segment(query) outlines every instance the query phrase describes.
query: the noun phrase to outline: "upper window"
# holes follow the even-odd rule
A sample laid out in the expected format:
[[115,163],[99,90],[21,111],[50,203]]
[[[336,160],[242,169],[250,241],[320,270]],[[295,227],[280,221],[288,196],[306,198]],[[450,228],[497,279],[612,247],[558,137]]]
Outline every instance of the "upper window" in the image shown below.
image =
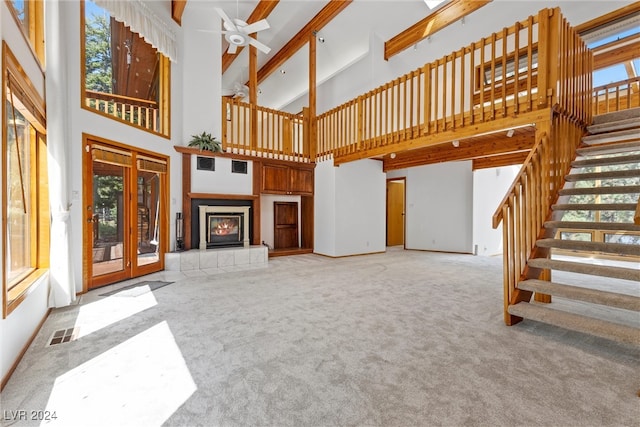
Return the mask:
[[3,315],[5,316],[17,306],[29,287],[48,265],[49,221],[49,209],[47,187],[47,181],[44,102],[32,85],[8,47],[3,42],[3,55],[5,70],[3,77],[3,91],[4,95],[3,112],[2,167],[5,187],[3,193],[3,227],[3,286],[4,298]]
[[136,33],[122,23],[117,21],[104,9],[89,1],[85,1],[82,16],[82,27],[84,31],[83,55],[84,59],[83,108],[90,110],[128,124],[169,137],[169,79],[170,61]]
[[41,0],[7,0],[10,9],[22,30],[40,64],[44,67],[44,2]]

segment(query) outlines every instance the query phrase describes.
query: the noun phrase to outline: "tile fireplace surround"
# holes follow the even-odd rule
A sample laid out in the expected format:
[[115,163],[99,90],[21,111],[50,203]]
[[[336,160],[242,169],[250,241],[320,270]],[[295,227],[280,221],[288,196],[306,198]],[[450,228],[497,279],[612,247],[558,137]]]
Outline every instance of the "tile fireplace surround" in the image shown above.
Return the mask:
[[195,249],[182,252],[171,252],[165,254],[165,270],[172,271],[195,271],[200,270],[210,274],[229,271],[237,271],[245,269],[264,267],[268,266],[268,248],[264,246],[259,245],[257,246],[224,248],[203,250]]

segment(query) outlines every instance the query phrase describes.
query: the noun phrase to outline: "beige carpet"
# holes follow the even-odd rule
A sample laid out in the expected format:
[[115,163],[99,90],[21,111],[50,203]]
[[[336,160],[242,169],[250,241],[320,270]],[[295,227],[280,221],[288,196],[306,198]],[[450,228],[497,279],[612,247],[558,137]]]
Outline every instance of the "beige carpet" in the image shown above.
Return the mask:
[[[172,285],[146,292],[102,294],[133,283],[122,283],[84,295],[79,305],[53,312],[1,395],[3,425],[39,425],[40,421],[16,420],[9,411],[55,411],[56,419],[42,425],[83,426],[219,426],[421,426],[430,425],[535,426],[636,426],[640,415],[640,349],[527,321],[511,328],[503,325],[501,259],[393,249],[384,254],[335,259],[312,255],[271,259],[268,268],[189,278],[179,273],[161,273],[138,279],[172,281]],[[45,345],[55,330],[76,326],[76,341],[52,346]]]

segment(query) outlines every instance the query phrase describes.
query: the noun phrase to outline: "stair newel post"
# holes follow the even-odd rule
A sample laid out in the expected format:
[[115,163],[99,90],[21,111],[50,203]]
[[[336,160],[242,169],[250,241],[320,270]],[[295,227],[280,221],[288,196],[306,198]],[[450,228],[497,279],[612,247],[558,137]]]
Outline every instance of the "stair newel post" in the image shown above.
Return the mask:
[[559,39],[560,12],[557,7],[556,9],[544,9],[539,12],[538,19],[538,91],[539,95],[538,102],[538,109],[548,108],[557,103],[558,98],[558,69],[559,63],[558,59],[560,46]]

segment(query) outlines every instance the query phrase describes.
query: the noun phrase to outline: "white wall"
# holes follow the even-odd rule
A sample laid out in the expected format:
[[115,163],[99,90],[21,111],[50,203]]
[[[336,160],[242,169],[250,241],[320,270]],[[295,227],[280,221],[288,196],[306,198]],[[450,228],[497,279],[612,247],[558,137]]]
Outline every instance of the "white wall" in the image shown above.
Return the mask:
[[232,159],[224,157],[215,157],[215,171],[197,170],[197,156],[191,156],[191,166],[192,172],[191,191],[197,193],[228,194],[249,195],[253,194],[253,162],[247,161],[247,174],[231,173],[231,167]]
[[406,249],[412,249],[472,253],[472,174],[470,161],[463,162],[452,162],[416,167],[407,169],[406,182]]
[[315,253],[331,256],[342,256],[381,252],[385,251],[386,210],[386,178],[382,170],[382,162],[375,160],[362,160],[333,167],[332,161],[321,162],[316,166],[315,185],[315,228]]
[[298,202],[298,244],[300,247],[301,241],[301,196],[276,195],[266,194],[261,196],[260,210],[261,218],[261,242],[266,242],[272,249],[274,246],[274,202]]
[[335,170],[332,159],[317,163],[314,172],[314,252],[320,254],[334,256],[336,252],[336,181]]
[[[48,296],[48,275],[45,274],[31,286],[25,299],[4,319],[0,319],[0,382],[7,377],[9,371],[32,336],[37,330],[38,326],[48,312],[47,302]],[[0,4],[0,33],[36,88],[44,100],[44,82],[40,68],[35,59],[20,30],[17,26],[5,1]],[[0,185],[5,186],[4,175],[0,173]],[[4,304],[5,293],[0,292],[0,303]],[[2,245],[0,245],[0,259],[4,259],[4,255]],[[3,126],[0,126],[0,137],[2,137]],[[0,67],[4,67],[0,54]],[[4,222],[2,232],[4,234]]]
[[473,172],[473,237],[474,253],[481,256],[490,256],[502,254],[502,226],[492,229],[492,217],[520,169],[517,165],[497,168],[481,169]]

